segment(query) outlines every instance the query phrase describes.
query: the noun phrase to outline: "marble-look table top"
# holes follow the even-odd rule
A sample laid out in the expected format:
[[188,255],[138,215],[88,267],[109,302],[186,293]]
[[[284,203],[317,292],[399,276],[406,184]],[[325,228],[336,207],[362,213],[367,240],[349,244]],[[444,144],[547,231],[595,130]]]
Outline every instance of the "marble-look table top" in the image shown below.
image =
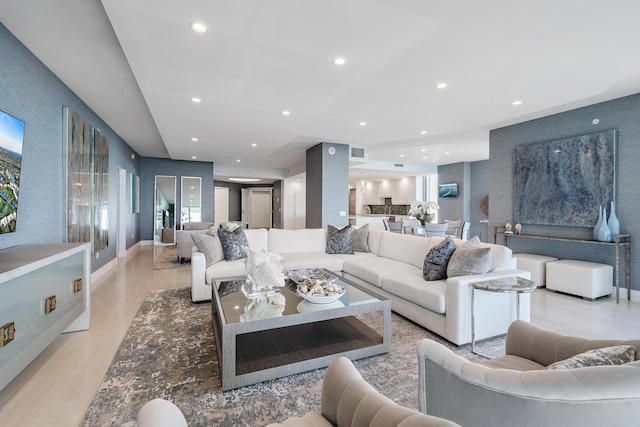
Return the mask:
[[474,289],[494,292],[509,293],[527,293],[535,291],[537,288],[537,284],[530,280],[518,277],[511,277],[507,278],[501,278],[478,282],[471,283],[471,285]]

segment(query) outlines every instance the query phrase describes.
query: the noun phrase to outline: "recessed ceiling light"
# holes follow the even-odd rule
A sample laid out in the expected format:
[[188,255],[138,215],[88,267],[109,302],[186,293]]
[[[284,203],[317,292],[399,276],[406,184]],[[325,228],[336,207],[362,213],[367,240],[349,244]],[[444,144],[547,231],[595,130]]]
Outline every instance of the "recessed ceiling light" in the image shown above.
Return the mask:
[[201,102],[201,98],[197,97],[194,97],[191,99],[193,103],[199,103]]
[[443,82],[439,83],[436,86],[437,89],[443,89],[447,87],[448,86],[447,83]]
[[190,139],[194,142],[197,142],[198,140],[198,138],[194,138],[196,137]]
[[403,154],[398,155],[401,157],[402,157],[406,156]]
[[364,122],[360,122],[359,125],[362,126],[366,126],[367,123],[363,121]]
[[229,181],[240,182],[258,182],[262,179],[256,178],[238,178],[233,177],[229,178]]
[[423,135],[429,133],[425,130],[423,130],[419,132],[421,133],[419,134]]
[[197,159],[197,156],[193,156],[190,158],[194,159]]
[[287,116],[289,116],[291,113],[289,111],[285,110],[283,112],[282,110],[282,115]]
[[427,159],[427,156],[422,156],[422,159]]
[[334,59],[334,61],[333,61],[335,65],[344,65],[346,63],[346,59],[341,57],[337,57],[339,58]]
[[237,163],[241,162],[241,159],[236,159],[236,162],[239,162]]
[[197,22],[192,22],[190,25],[190,27],[194,32],[199,33],[203,33],[207,32],[207,27],[203,23]]
[[257,143],[252,143],[251,145],[252,147],[256,147],[257,145]]
[[449,151],[445,151],[445,152],[443,153],[447,155],[451,153]]
[[518,106],[522,104],[522,101],[520,100],[516,100],[511,103],[514,106]]

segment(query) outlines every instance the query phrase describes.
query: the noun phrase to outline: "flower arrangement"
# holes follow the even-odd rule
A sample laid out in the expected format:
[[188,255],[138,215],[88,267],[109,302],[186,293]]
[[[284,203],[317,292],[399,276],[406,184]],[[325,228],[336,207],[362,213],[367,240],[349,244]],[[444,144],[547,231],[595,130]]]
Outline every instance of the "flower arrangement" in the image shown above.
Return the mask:
[[417,200],[412,202],[409,209],[408,214],[417,218],[421,223],[430,222],[433,218],[436,210],[440,209],[439,205],[433,201],[421,201]]

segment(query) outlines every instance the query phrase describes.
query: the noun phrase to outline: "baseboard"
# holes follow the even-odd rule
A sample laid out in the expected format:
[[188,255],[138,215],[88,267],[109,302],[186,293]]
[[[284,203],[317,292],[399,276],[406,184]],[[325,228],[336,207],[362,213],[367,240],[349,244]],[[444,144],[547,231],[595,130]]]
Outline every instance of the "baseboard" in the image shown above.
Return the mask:
[[[94,291],[98,288],[100,284],[99,279],[103,276],[110,272],[110,270],[117,267],[120,261],[120,257],[116,257],[110,261],[106,264],[91,274],[92,291]],[[141,246],[141,242],[137,242],[137,243],[128,248],[126,252],[126,257],[131,256],[138,252]]]
[[154,241],[152,240],[143,240],[139,242],[142,246],[150,246],[154,245]]

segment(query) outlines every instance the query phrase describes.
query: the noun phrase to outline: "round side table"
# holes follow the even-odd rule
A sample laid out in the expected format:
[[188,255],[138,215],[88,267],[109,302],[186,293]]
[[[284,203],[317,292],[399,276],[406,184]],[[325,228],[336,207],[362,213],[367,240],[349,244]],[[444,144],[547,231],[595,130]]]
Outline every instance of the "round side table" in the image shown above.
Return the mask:
[[511,293],[516,295],[516,321],[520,316],[520,295],[524,293],[531,293],[537,289],[537,284],[530,280],[518,277],[512,277],[508,278],[503,278],[471,283],[472,290],[471,301],[471,305],[472,315],[471,319],[472,325],[472,353],[479,355],[486,358],[491,358],[475,351],[475,319],[474,306],[475,308],[474,298],[476,290],[501,293]]

